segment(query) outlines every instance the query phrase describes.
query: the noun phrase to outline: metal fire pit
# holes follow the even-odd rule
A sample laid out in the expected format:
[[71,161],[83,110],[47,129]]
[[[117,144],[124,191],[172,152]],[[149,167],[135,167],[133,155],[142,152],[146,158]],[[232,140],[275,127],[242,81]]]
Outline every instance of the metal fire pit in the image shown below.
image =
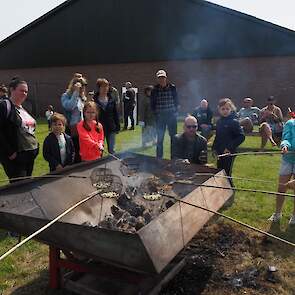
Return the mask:
[[[155,273],[160,273],[203,226],[213,214],[207,212],[182,203],[177,202],[135,233],[131,233],[95,227],[90,225],[97,225],[104,217],[111,213],[110,209],[112,205],[116,205],[116,199],[103,199],[97,196],[76,209],[38,236],[38,240],[56,247],[81,254],[86,257],[112,264],[138,272]],[[114,175],[121,178],[124,189],[131,186],[139,186],[141,182],[150,177],[156,175],[163,178],[167,181],[179,178],[185,179],[196,173],[212,173],[216,175],[225,175],[223,171],[197,165],[192,165],[184,167],[174,166],[170,160],[158,160],[152,157],[131,153],[117,155],[128,163],[128,167],[110,157],[105,158],[89,163],[82,163],[65,169],[61,178],[37,179],[16,183],[0,188],[0,226],[5,229],[28,235],[37,230],[68,208],[95,190],[91,178],[94,169],[106,168]],[[181,197],[185,201],[214,210],[218,210],[233,196],[233,191],[187,185],[177,183],[169,193]],[[218,186],[230,187],[229,181],[225,178],[202,175],[194,178],[194,182]],[[88,178],[78,178],[66,177],[70,175],[84,176]]]

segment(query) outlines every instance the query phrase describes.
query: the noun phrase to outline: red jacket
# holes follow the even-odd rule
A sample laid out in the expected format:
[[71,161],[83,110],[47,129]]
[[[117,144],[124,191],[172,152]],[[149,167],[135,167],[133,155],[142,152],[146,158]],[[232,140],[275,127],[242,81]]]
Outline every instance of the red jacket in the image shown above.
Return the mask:
[[99,134],[96,130],[96,122],[94,121],[89,124],[89,125],[91,129],[92,130],[88,131],[82,126],[84,121],[80,121],[77,125],[77,129],[79,137],[80,153],[80,154],[82,161],[89,161],[98,159],[102,157],[102,152],[104,144],[104,133],[102,125],[98,122],[98,126],[100,130]]

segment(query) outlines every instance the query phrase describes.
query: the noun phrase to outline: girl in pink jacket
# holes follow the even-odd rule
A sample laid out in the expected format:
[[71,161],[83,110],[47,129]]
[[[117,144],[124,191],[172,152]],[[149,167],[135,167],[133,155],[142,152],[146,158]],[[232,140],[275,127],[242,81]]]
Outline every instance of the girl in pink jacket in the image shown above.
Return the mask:
[[88,161],[95,160],[101,158],[104,148],[104,133],[102,125],[97,121],[98,113],[97,108],[95,102],[90,101],[85,103],[83,111],[83,116],[84,120],[80,121],[77,126],[78,135],[79,135],[80,154],[82,161]]

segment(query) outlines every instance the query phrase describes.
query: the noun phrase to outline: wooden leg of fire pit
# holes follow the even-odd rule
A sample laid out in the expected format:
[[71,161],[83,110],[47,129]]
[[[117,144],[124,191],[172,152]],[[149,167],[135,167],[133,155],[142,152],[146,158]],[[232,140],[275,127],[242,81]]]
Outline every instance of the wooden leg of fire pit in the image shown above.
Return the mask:
[[59,289],[60,287],[60,281],[61,281],[59,264],[60,254],[60,250],[53,246],[49,246],[49,266],[50,284],[50,288],[55,289]]

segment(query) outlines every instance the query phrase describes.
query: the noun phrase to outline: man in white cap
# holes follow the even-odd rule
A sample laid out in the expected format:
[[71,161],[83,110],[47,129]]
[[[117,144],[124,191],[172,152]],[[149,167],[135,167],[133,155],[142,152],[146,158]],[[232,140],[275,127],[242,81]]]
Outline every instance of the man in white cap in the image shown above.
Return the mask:
[[134,89],[132,88],[132,84],[131,82],[127,82],[125,83],[126,91],[124,95],[123,94],[124,112],[124,129],[122,130],[127,130],[128,123],[128,119],[129,117],[131,122],[131,126],[130,130],[134,130],[134,118],[133,113],[135,105],[135,94],[136,96]]
[[163,158],[163,144],[166,127],[168,127],[168,131],[171,139],[171,145],[174,136],[177,132],[177,120],[178,100],[177,91],[175,86],[168,81],[166,72],[163,70],[159,70],[156,74],[158,84],[156,84],[151,94],[151,106],[152,110],[155,114],[156,121],[157,137],[157,158]]

